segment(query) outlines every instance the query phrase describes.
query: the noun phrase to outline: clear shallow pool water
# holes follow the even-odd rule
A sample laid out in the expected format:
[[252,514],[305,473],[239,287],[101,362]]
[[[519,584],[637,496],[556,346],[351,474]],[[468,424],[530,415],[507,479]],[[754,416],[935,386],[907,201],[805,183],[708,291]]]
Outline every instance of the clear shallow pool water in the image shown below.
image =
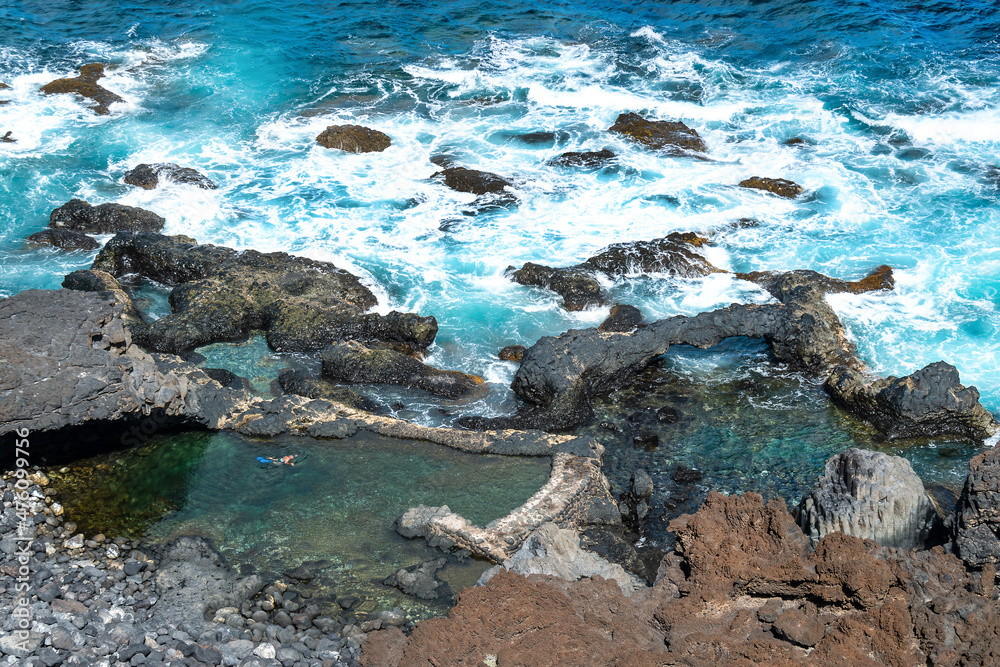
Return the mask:
[[[52,473],[57,494],[66,507],[66,516],[86,534],[125,535],[159,541],[187,533],[209,537],[234,565],[250,564],[257,570],[282,573],[305,563],[316,575],[317,599],[330,604],[338,595],[357,595],[363,599],[362,611],[400,606],[417,618],[445,612],[451,600],[420,601],[380,582],[398,569],[442,556],[422,540],[404,540],[392,530],[395,518],[415,505],[447,506],[481,526],[520,506],[548,480],[549,459],[473,455],[426,443],[361,434],[336,442],[290,437],[254,442],[228,433],[195,432],[155,437],[140,448],[75,463],[67,474]],[[460,563],[453,561],[441,574],[457,592],[474,581],[488,564],[470,559]],[[255,457],[297,455],[295,466],[258,463]]]

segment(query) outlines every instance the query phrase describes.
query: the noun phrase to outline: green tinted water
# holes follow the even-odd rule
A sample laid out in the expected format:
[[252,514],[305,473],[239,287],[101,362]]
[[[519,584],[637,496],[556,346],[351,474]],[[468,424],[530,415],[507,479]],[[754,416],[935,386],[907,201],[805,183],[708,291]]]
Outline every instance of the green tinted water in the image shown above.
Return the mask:
[[[200,432],[158,437],[141,448],[76,463],[66,475],[54,474],[56,490],[65,505],[68,519],[76,522],[84,534],[129,535],[164,540],[187,533],[209,537],[234,564],[248,563],[262,571],[284,572],[304,563],[317,574],[318,598],[328,600],[348,593],[365,599],[364,610],[399,605],[417,618],[445,612],[449,601],[420,602],[380,583],[399,568],[442,556],[422,540],[403,540],[392,530],[396,516],[416,505],[445,505],[481,526],[517,508],[547,481],[549,460],[473,455],[426,443],[361,434],[339,442],[287,437],[259,443],[228,433]],[[473,582],[486,564],[468,560],[465,564],[454,563],[440,576],[451,580],[455,591]],[[256,457],[295,454],[299,457],[295,466],[258,463]]]

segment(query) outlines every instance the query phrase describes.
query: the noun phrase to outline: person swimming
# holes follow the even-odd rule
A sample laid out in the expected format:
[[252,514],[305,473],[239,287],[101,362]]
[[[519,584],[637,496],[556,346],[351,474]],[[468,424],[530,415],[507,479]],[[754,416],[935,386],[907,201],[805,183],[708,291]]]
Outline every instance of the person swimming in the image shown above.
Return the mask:
[[295,461],[298,457],[298,455],[286,455],[279,457],[270,457],[258,456],[257,461],[261,463],[268,463],[290,465],[295,465]]

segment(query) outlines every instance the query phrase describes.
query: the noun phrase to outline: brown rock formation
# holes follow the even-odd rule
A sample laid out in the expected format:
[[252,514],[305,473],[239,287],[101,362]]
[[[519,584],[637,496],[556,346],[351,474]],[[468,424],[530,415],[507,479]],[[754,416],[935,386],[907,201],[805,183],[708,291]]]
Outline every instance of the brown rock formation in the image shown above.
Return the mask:
[[762,190],[786,198],[794,198],[803,192],[803,188],[797,184],[787,179],[776,179],[754,176],[738,183],[740,187]]
[[681,155],[693,152],[704,153],[707,149],[705,144],[696,131],[679,121],[666,121],[648,120],[634,113],[624,113],[619,115],[614,124],[608,131],[625,136],[654,150],[661,150],[674,155]]
[[92,100],[96,103],[92,110],[98,115],[106,115],[110,114],[109,105],[118,102],[125,102],[123,98],[97,84],[97,80],[104,76],[104,65],[99,63],[81,66],[77,77],[58,79],[47,84],[40,89],[43,94],[58,94],[75,93]]
[[316,138],[317,142],[326,148],[331,148],[353,153],[380,152],[386,150],[391,144],[391,138],[380,131],[356,125],[334,125],[327,128]]

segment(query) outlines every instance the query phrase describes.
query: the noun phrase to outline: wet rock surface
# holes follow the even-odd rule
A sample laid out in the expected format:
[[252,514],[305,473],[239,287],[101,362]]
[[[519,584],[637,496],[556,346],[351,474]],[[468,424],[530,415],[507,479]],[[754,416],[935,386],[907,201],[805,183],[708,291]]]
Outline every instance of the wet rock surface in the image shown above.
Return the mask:
[[28,428],[34,433],[91,423],[117,422],[125,425],[132,420],[150,420],[156,427],[183,422],[217,426],[229,414],[244,407],[246,395],[223,388],[197,368],[174,357],[146,353],[134,343],[122,318],[128,304],[121,301],[121,293],[107,290],[94,292],[66,290],[30,290],[0,301],[0,436],[19,428]]
[[435,318],[394,312],[384,316],[365,312],[377,303],[374,294],[353,275],[329,263],[278,253],[265,254],[250,250],[239,252],[228,248],[196,244],[193,239],[152,234],[120,234],[107,243],[92,267],[119,277],[133,273],[175,287],[169,295],[173,313],[151,323],[133,327],[132,333],[139,344],[158,351],[181,353],[208,343],[245,340],[253,329],[264,329],[271,349],[284,352],[305,352],[321,350],[333,341],[347,338],[363,341],[387,341],[422,350],[432,342],[437,330]]
[[67,229],[72,231],[96,234],[107,234],[121,232],[159,232],[163,227],[166,221],[160,216],[144,209],[113,203],[107,203],[94,206],[83,200],[74,199],[50,212],[49,227],[55,229]]
[[518,345],[511,345],[503,348],[499,351],[498,356],[499,360],[520,362],[526,349],[524,346]]
[[834,402],[871,423],[889,439],[929,436],[953,436],[975,440],[984,440],[1000,430],[995,418],[980,405],[978,388],[961,385],[957,368],[944,362],[935,362],[901,379],[893,376],[872,381],[857,370],[845,367],[834,369],[824,386]]
[[838,531],[846,535],[872,540],[883,546],[905,549],[924,548],[932,538],[941,538],[942,521],[933,502],[924,489],[923,484],[906,459],[853,448],[832,457],[826,464],[825,475],[808,497],[804,498],[799,508],[799,524],[814,545],[825,535]]
[[315,378],[300,370],[287,369],[280,372],[278,376],[278,382],[283,391],[312,399],[321,398],[346,405],[351,408],[370,411],[376,411],[379,407],[378,403],[356,392],[349,388],[337,385],[319,378]]
[[573,311],[605,304],[609,297],[594,274],[602,274],[610,279],[633,273],[660,273],[682,277],[698,277],[721,272],[703,257],[698,251],[708,240],[693,233],[674,232],[660,239],[610,245],[594,256],[575,266],[564,268],[554,268],[528,262],[519,269],[508,267],[506,274],[519,284],[536,286],[551,290],[562,296],[565,309]]
[[[163,163],[147,164],[143,163],[136,166],[125,175],[123,179],[125,183],[149,190],[156,188],[160,183],[161,176],[170,182],[190,185],[194,185],[203,189],[216,189],[217,187],[215,183],[192,168],[184,167],[171,163]],[[143,230],[147,231],[158,231],[156,230]]]
[[1000,564],[1000,450],[995,448],[971,459],[969,472],[956,508],[953,522],[955,553],[971,566],[983,568]]
[[617,304],[612,307],[608,317],[598,326],[598,330],[604,332],[629,332],[634,330],[643,322],[643,316],[640,310],[634,306]]
[[793,199],[803,192],[803,188],[797,184],[787,179],[775,179],[771,178],[755,176],[744,180],[739,183],[739,187],[761,190],[786,198]]
[[448,617],[419,622],[409,637],[391,631],[371,634],[362,646],[361,664],[387,666],[428,664],[478,665],[487,656],[495,656],[498,664],[578,664],[585,654],[588,664],[619,665],[709,664],[828,665],[993,664],[1000,656],[999,608],[993,573],[968,572],[958,559],[940,549],[909,551],[881,548],[873,542],[834,533],[821,540],[814,552],[781,501],[764,502],[756,493],[731,498],[712,493],[699,512],[679,518],[670,524],[678,539],[675,549],[663,559],[656,584],[625,598],[615,583],[599,578],[567,582],[552,576],[499,573],[484,586],[463,592]]
[[675,155],[683,155],[691,152],[702,153],[707,152],[707,147],[697,131],[678,121],[648,120],[635,113],[624,113],[619,115],[614,125],[607,131],[623,135],[649,148],[666,152]]
[[325,378],[352,384],[387,384],[420,389],[436,395],[452,398],[463,396],[483,384],[482,378],[455,371],[439,370],[392,349],[378,348],[369,348],[355,341],[346,341],[332,345],[319,355],[322,365],[322,373]]
[[104,76],[105,65],[97,63],[81,66],[77,77],[58,79],[47,84],[40,89],[43,94],[61,94],[74,93],[94,101],[93,112],[98,115],[109,115],[111,104],[125,101],[122,97],[98,84],[97,81]]
[[73,230],[61,229],[47,229],[31,235],[26,238],[26,242],[37,245],[48,245],[66,250],[93,250],[100,247],[100,243],[88,235]]
[[554,166],[567,167],[598,168],[602,167],[614,161],[617,156],[614,152],[606,148],[597,151],[566,152],[549,160],[549,164]]
[[328,127],[316,137],[316,141],[322,146],[329,149],[335,149],[353,153],[380,152],[386,150],[391,144],[391,138],[383,132],[357,125],[334,125]]
[[439,181],[448,187],[456,191],[474,194],[479,196],[490,195],[508,195],[507,188],[513,188],[513,182],[501,176],[488,172],[473,170],[456,166],[446,168],[441,171],[432,174],[431,178]]

